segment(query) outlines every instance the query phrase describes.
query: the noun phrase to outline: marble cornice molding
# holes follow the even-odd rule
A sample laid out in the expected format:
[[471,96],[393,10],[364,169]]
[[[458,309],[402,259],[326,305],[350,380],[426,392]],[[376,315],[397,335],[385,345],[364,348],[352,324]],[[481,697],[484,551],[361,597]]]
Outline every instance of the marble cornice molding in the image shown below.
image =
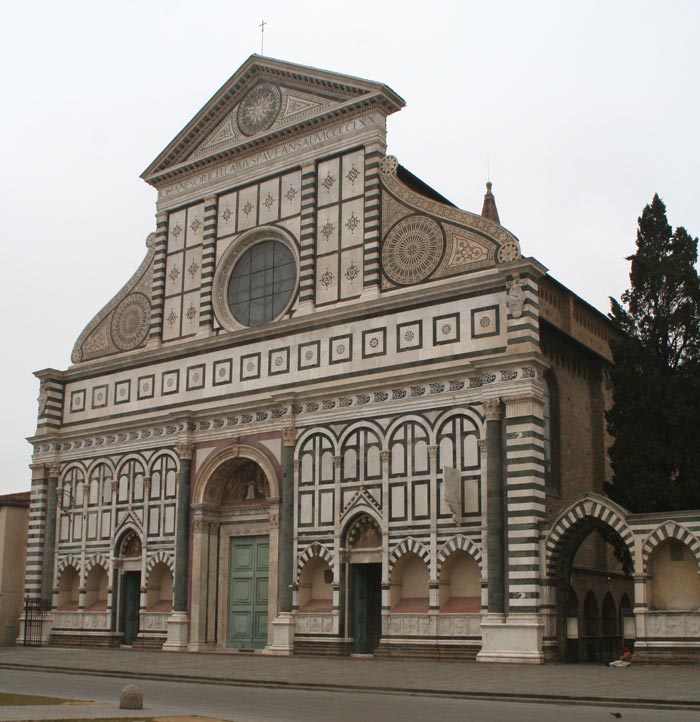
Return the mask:
[[[213,168],[220,164],[244,159],[248,153],[262,152],[276,143],[288,141],[296,136],[322,129],[326,125],[336,123],[342,120],[351,120],[373,110],[385,116],[395,111],[382,94],[376,92],[350,99],[325,109],[318,115],[311,116],[293,124],[275,127],[269,131],[250,138],[236,145],[194,158],[190,157],[173,165],[151,174],[144,173],[141,177],[148,183],[160,191],[163,187],[185,179],[188,175],[200,173]],[[204,137],[208,131],[204,130],[195,136],[197,141]],[[290,153],[290,157],[296,165],[300,159]],[[192,153],[197,145],[193,144],[187,150]],[[325,148],[323,144],[316,148]]]
[[34,463],[49,462],[60,452],[63,461],[156,448],[175,448],[177,442],[187,439],[196,444],[253,433],[271,432],[284,433],[284,429],[365,417],[369,414],[384,414],[426,410],[449,403],[454,406],[476,406],[488,398],[529,398],[540,393],[532,386],[539,376],[535,366],[512,365],[506,368],[501,360],[490,369],[475,370],[463,364],[459,375],[456,367],[435,369],[428,382],[424,370],[409,379],[380,378],[341,387],[328,383],[325,389],[296,395],[281,405],[280,398],[268,397],[253,404],[245,403],[199,414],[189,411],[139,423],[127,422],[109,429],[100,428],[99,432],[55,435],[48,443],[43,437],[34,437],[29,440],[35,444]]

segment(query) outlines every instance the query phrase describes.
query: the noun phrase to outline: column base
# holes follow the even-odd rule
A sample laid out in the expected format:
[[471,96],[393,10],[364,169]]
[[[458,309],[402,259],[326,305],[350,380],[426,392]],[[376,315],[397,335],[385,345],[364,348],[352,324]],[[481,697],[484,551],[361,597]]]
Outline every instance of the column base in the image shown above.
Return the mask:
[[512,614],[507,616],[500,614],[488,614],[481,623],[482,647],[476,658],[478,662],[497,663],[511,663],[544,664],[544,655],[542,649],[543,632],[544,626],[537,614]]
[[285,612],[281,612],[278,616],[272,623],[272,642],[265,647],[264,652],[266,654],[277,656],[291,656],[294,652],[294,639],[296,627],[296,619],[293,613]]
[[162,647],[163,651],[188,651],[189,639],[189,615],[185,612],[173,612],[166,622],[167,628],[167,638]]

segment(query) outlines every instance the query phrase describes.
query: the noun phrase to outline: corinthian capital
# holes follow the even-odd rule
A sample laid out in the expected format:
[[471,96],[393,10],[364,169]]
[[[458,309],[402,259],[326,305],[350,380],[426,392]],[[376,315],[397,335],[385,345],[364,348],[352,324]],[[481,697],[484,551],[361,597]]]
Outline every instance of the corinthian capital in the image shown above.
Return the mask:
[[193,448],[193,444],[189,441],[178,441],[175,445],[176,450],[181,460],[191,460],[192,456]]
[[496,398],[494,399],[486,399],[483,403],[484,410],[487,421],[497,421],[503,419],[503,404],[501,398]]

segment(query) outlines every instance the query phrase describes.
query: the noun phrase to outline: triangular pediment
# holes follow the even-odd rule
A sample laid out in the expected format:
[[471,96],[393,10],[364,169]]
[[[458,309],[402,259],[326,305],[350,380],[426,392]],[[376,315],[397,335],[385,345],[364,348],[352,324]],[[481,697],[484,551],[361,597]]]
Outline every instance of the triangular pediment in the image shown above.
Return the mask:
[[384,84],[267,58],[253,54],[221,88],[143,173],[142,178],[154,184],[173,173],[182,173],[190,167],[200,168],[210,161],[216,161],[283,136],[288,137],[296,130],[322,122],[325,116],[336,118],[374,104],[388,114],[400,109],[405,102]]

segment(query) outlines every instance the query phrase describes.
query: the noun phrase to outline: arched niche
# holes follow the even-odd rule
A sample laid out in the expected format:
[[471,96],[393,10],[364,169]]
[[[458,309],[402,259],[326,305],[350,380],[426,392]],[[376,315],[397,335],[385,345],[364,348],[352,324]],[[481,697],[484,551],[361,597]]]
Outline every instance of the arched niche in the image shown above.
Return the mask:
[[687,611],[697,611],[700,607],[700,579],[697,561],[691,549],[683,542],[673,539],[668,539],[657,546],[650,555],[647,566],[647,582],[648,604],[650,610]]

